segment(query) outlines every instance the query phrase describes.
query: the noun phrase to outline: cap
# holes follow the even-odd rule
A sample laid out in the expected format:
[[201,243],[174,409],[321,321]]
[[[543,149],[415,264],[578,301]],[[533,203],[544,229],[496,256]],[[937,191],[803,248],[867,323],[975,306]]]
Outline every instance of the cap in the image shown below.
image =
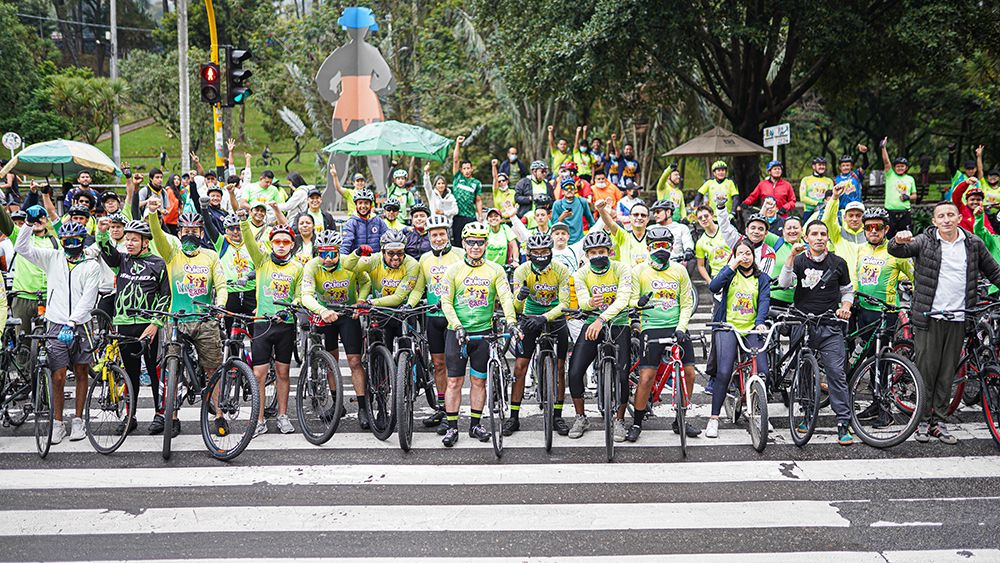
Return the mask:
[[569,225],[564,222],[560,221],[558,222],[557,222],[552,225],[550,230],[554,231],[558,229],[564,230],[569,233]]
[[999,170],[995,168],[991,169],[987,172],[987,176],[1000,176],[1000,170]]
[[967,169],[975,169],[977,168],[976,163],[974,160],[968,160],[964,162],[964,168]]
[[353,175],[352,180],[352,181],[365,180],[365,176],[361,173],[357,173]]
[[984,197],[984,191],[979,188],[969,188],[965,193],[965,197],[967,198],[975,195],[976,196]]
[[849,202],[845,208],[845,212],[852,210],[859,210],[863,212],[865,208],[864,204],[858,201]]
[[505,179],[509,179],[509,175],[507,173],[501,172],[497,174],[498,179],[502,178]]
[[258,198],[252,201],[250,205],[251,209],[258,207],[262,207],[267,208],[268,204],[267,200],[262,198]]
[[310,197],[316,195],[321,197],[322,193],[318,188],[314,187],[310,189],[309,189],[306,196]]

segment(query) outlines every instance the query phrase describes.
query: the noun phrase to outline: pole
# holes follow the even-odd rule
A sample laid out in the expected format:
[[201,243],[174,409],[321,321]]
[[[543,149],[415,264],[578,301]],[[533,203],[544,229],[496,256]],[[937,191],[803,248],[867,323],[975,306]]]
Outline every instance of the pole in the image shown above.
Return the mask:
[[[118,48],[117,25],[117,0],[110,0],[110,42],[111,46],[110,69],[110,77],[112,81],[118,79]],[[118,109],[116,106],[113,110],[112,135],[112,158],[116,165],[120,165],[121,160],[120,131]]]
[[772,161],[774,160],[778,160],[778,145],[776,144],[772,146]]
[[177,16],[178,38],[179,105],[180,137],[181,144],[180,151],[180,169],[182,173],[190,169],[190,122],[188,56],[188,23],[187,0],[176,0],[175,8]]
[[[221,181],[222,170],[224,166],[223,147],[223,128],[221,110],[221,104],[217,103],[213,105],[213,122],[215,153],[215,165],[220,176],[220,183],[225,183]],[[210,54],[212,62],[220,66],[219,50],[217,29],[212,0],[205,0],[206,11],[210,36]]]

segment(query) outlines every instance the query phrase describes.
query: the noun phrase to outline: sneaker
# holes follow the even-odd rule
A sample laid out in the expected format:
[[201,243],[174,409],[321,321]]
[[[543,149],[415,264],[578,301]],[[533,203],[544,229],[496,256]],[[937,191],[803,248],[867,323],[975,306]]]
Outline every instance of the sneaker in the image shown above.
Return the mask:
[[115,433],[119,435],[123,433],[130,433],[136,429],[138,425],[137,421],[133,418],[131,418],[127,421],[123,420],[117,425]]
[[705,438],[718,438],[719,419],[715,418],[710,418],[707,424],[705,431]]
[[229,429],[227,420],[223,417],[214,419],[213,424],[213,433],[220,437],[224,437],[228,435]]
[[457,428],[453,428],[445,426],[446,430],[442,443],[447,447],[451,447],[455,445],[459,438],[459,431]]
[[958,443],[958,439],[949,432],[944,421],[939,421],[930,432],[930,435],[938,438],[943,443],[950,445],[954,445]]
[[59,444],[66,436],[65,424],[62,421],[54,420],[52,424],[52,434],[50,442],[51,445]]
[[915,433],[915,440],[922,443],[926,443],[929,442],[929,423],[925,422],[920,422]]
[[255,438],[260,435],[264,434],[268,432],[266,421],[262,420],[258,421],[254,431],[253,437]]
[[285,415],[279,415],[276,420],[277,426],[279,431],[283,434],[290,434],[295,432],[295,429],[286,413]]
[[70,441],[78,441],[86,438],[86,430],[82,418],[74,417],[72,420],[71,426]]
[[520,429],[519,420],[518,418],[510,418],[504,422],[502,429],[502,436],[511,436],[512,434]]
[[164,416],[161,414],[156,414],[151,422],[148,427],[148,431],[150,435],[157,435],[162,433],[164,429]]
[[809,432],[809,428],[807,423],[803,421],[796,427],[796,431],[801,434],[805,434]]
[[564,436],[568,435],[570,430],[568,425],[565,420],[562,416],[555,416],[554,426],[555,430],[559,435]]
[[[694,428],[691,424],[686,422],[685,425],[685,431],[687,436],[692,438],[697,437],[701,434],[700,430]],[[672,424],[672,431],[676,434],[680,434],[676,418],[675,418]]]
[[711,376],[708,381],[704,388],[705,394],[712,395],[714,392],[714,388],[715,378]]
[[860,412],[856,415],[859,420],[872,420],[879,416],[881,410],[877,402],[873,401],[869,406]]
[[624,442],[626,439],[626,435],[627,431],[623,420],[615,419],[613,422],[613,438],[614,442]]
[[432,427],[440,425],[446,418],[446,413],[442,410],[436,410],[432,415],[428,417],[423,420],[423,425],[426,427]]
[[574,420],[573,424],[568,433],[568,438],[575,439],[582,437],[589,427],[589,421],[585,415],[577,415]]
[[172,420],[171,430],[172,434],[172,438],[176,437],[180,434],[181,430],[181,425],[180,421],[175,419],[176,420]]
[[370,424],[368,418],[367,410],[363,408],[358,411],[358,419],[359,425],[362,430],[370,430]]
[[853,444],[854,440],[849,428],[848,424],[838,424],[838,443],[843,446],[849,446]]
[[634,424],[628,429],[625,439],[630,442],[636,442],[642,431],[642,427]]
[[449,429],[449,425],[447,423],[443,423],[438,426],[436,431],[438,435],[442,436],[446,435]]
[[884,409],[880,409],[878,414],[873,424],[873,428],[879,429],[888,427],[892,425],[894,421],[891,415],[888,411]]
[[469,433],[471,437],[477,439],[481,442],[487,442],[492,438],[492,434],[488,431],[480,424],[475,426],[471,428]]

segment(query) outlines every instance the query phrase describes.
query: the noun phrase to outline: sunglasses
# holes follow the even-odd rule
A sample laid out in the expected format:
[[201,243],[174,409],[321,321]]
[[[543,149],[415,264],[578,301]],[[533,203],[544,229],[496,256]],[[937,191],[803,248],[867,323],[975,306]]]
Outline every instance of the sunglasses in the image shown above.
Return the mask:
[[338,256],[339,252],[336,250],[324,250],[318,252],[318,256],[323,259],[329,259]]
[[272,246],[281,246],[279,247],[291,246],[293,245],[293,241],[282,239],[274,239],[270,242]]
[[864,226],[864,230],[870,232],[877,232],[882,230],[886,227],[884,225],[876,224],[870,224]]
[[486,239],[467,239],[464,242],[467,246],[476,247],[486,246]]
[[672,243],[667,241],[658,241],[650,243],[650,249],[663,249],[670,250],[672,247]]

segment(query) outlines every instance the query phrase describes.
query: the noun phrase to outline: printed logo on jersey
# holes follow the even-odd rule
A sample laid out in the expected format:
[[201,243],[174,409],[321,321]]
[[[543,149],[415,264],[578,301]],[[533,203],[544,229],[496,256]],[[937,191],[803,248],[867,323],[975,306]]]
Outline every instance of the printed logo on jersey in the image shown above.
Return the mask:
[[713,249],[713,260],[719,261],[722,260],[728,260],[730,251],[729,247],[723,246],[719,246]]
[[558,287],[559,286],[541,282],[537,282],[533,285],[533,289],[531,297],[538,304],[544,306],[551,305],[556,302],[558,293]]
[[667,310],[678,305],[678,297],[679,283],[676,281],[671,281],[652,279],[650,286],[653,291],[652,301],[656,304],[657,307],[663,310]]
[[802,286],[808,289],[814,289],[819,283],[823,274],[823,270],[820,270],[809,268],[804,269],[804,278],[802,281]]
[[326,299],[326,303],[333,303],[337,304],[346,303],[348,295],[350,283],[350,278],[343,280],[329,280],[323,282],[322,286]]
[[250,271],[251,265],[249,258],[238,250],[233,254],[232,261],[232,265],[239,277],[242,277]]
[[897,190],[900,195],[909,194],[909,185],[904,182],[897,182],[896,187]]
[[449,267],[445,265],[434,265],[429,268],[431,281],[428,287],[428,292],[440,298],[446,291],[446,286],[443,282],[444,274]]
[[177,281],[175,285],[179,294],[187,295],[193,298],[209,294],[208,281],[209,267],[191,264],[184,264],[183,269],[184,275],[182,279]]
[[606,310],[610,304],[614,302],[617,292],[617,283],[613,284],[598,284],[591,287],[591,297],[602,297],[602,302],[597,308],[602,311]]
[[293,276],[279,272],[273,272],[265,294],[273,300],[287,300],[291,294]]
[[473,275],[469,275],[462,282],[465,287],[463,292],[458,298],[458,303],[473,308],[485,307],[489,305],[489,294],[492,284],[491,280]]
[[753,294],[741,291],[736,291],[734,294],[734,299],[732,305],[732,310],[734,313],[747,315],[755,313],[754,298]]
[[858,277],[859,285],[866,286],[876,285],[882,269],[886,263],[886,259],[875,256],[863,256],[860,266]]

